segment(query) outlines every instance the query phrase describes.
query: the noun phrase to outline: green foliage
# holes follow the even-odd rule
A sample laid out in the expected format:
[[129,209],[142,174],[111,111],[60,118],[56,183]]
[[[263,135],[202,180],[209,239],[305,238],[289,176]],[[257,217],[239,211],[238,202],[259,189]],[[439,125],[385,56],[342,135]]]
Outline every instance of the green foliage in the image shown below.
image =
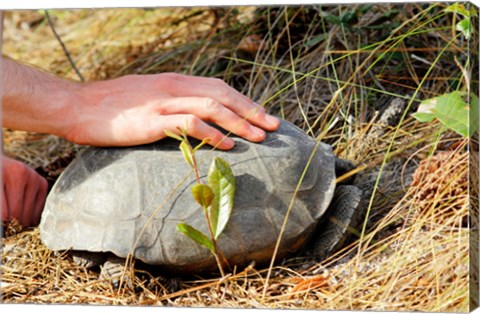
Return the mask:
[[336,15],[326,11],[320,11],[320,15],[328,22],[336,25],[343,26],[347,26],[351,23],[353,22],[356,17],[356,10],[352,10]]
[[445,10],[446,12],[450,12],[457,13],[465,17],[469,18],[473,15],[476,15],[476,11],[474,7],[472,6],[471,5],[469,10],[462,4],[458,3],[454,3],[446,8]]
[[228,163],[222,159],[217,157],[212,163],[207,178],[209,186],[211,187],[215,196],[210,206],[209,214],[213,233],[216,240],[223,231],[230,217],[233,208],[236,185],[235,177]]
[[184,234],[199,244],[209,249],[212,253],[213,254],[215,254],[215,251],[214,246],[211,240],[204,234],[193,227],[187,224],[183,223],[179,223],[177,226],[177,230],[182,233]]
[[324,41],[328,39],[328,34],[318,34],[320,35],[312,36],[305,44],[306,47],[312,47],[318,44],[319,43]]
[[453,92],[422,101],[418,109],[417,113],[413,114],[416,119],[422,122],[430,122],[437,118],[444,126],[452,130],[465,137],[468,137],[472,135],[478,127],[478,106],[479,100],[473,93],[467,94],[469,93],[458,91]]
[[192,151],[189,145],[184,141],[182,141],[180,145],[180,149],[183,155],[186,162],[187,162],[193,169],[195,165],[194,164]]
[[[199,183],[192,187],[192,195],[197,202],[204,210],[211,235],[213,245],[214,249],[211,253],[216,252],[215,243],[223,231],[231,215],[233,207],[235,192],[235,178],[231,169],[228,163],[222,159],[217,157],[213,160],[207,177],[208,185]],[[192,227],[187,225],[189,228],[185,230],[185,224],[183,224],[182,232],[196,242],[205,246],[205,240],[199,236],[201,232]],[[190,230],[194,230],[194,233],[190,234]]]
[[173,138],[181,142],[183,141],[183,138],[178,135],[175,133],[169,130],[164,130],[165,135],[169,137]]
[[476,11],[474,7],[470,5],[470,9],[465,8],[463,4],[458,3],[454,3],[446,8],[445,11],[459,14],[464,18],[455,25],[457,30],[462,32],[466,39],[470,39],[473,31],[473,27],[471,21],[471,17],[476,15]]
[[207,137],[206,139],[202,140],[202,142],[194,148],[193,147],[193,151],[192,152],[194,153],[200,148],[206,144],[210,141]]
[[197,183],[192,188],[192,194],[195,200],[203,209],[210,234],[210,238],[200,231],[192,226],[185,223],[179,223],[177,226],[178,231],[182,233],[197,243],[209,249],[216,259],[219,269],[223,276],[223,270],[219,259],[216,241],[224,230],[230,218],[233,207],[236,185],[235,177],[229,164],[224,160],[218,157],[213,160],[209,169],[207,177],[208,184],[201,183],[196,160],[195,153],[199,148],[208,143],[208,139],[204,139],[201,143],[194,148],[189,143],[186,130],[180,129],[182,137],[170,131],[165,131],[166,135],[180,141],[180,149],[186,161],[192,168],[196,175]]
[[197,202],[203,208],[208,208],[211,204],[214,198],[215,198],[215,194],[211,188],[207,185],[203,184],[197,184],[192,187],[192,194]]
[[456,28],[457,30],[462,32],[464,35],[466,39],[470,39],[473,29],[471,22],[469,18],[467,18],[457,23]]
[[201,143],[194,148],[193,149],[187,139],[186,130],[179,128],[179,130],[182,135],[183,136],[180,136],[173,132],[169,130],[165,130],[164,132],[167,136],[175,139],[181,142],[180,145],[180,149],[187,163],[194,169],[196,168],[196,163],[195,163],[193,154],[200,148],[204,145],[209,142],[208,138],[204,139]]
[[[469,67],[470,62],[468,59],[464,67],[460,66],[464,71],[462,72],[466,83],[466,91],[459,90],[422,101],[417,111],[413,116],[418,120],[422,122],[430,122],[436,119],[442,123],[444,127],[448,128],[465,137],[470,137],[477,131],[479,124],[479,102],[478,98],[474,93],[470,93],[468,83],[470,79],[466,71]],[[468,10],[463,3],[454,3],[443,10],[460,15],[461,19],[455,26],[456,30],[460,31],[467,40],[471,37],[473,31],[473,27],[470,19],[478,13],[472,5]],[[456,88],[461,89],[461,85]]]

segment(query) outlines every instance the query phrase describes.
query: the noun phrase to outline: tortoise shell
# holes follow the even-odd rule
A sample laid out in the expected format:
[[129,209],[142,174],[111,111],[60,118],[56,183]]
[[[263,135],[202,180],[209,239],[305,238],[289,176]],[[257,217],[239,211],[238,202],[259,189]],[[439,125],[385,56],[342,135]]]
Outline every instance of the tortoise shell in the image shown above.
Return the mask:
[[[177,224],[184,221],[208,235],[206,220],[202,209],[195,201],[191,192],[191,186],[196,183],[195,177],[179,149],[179,142],[172,139],[165,139],[154,143],[132,147],[116,147],[106,148],[90,147],[83,150],[61,175],[47,198],[40,225],[41,239],[47,247],[53,250],[77,250],[97,252],[111,252],[120,257],[127,257],[130,253],[137,259],[171,271],[191,273],[215,269],[217,265],[211,252],[177,231]],[[332,199],[335,187],[335,158],[329,145],[317,142],[291,123],[283,121],[276,132],[270,132],[262,143],[253,143],[237,137],[235,147],[229,151],[217,151],[205,146],[196,152],[202,181],[206,182],[206,175],[211,162],[216,155],[229,163],[235,176],[237,185],[231,218],[217,242],[219,250],[231,266],[242,266],[254,261],[260,263],[270,260],[287,213],[291,208],[277,256],[279,258],[297,250],[308,240]]]

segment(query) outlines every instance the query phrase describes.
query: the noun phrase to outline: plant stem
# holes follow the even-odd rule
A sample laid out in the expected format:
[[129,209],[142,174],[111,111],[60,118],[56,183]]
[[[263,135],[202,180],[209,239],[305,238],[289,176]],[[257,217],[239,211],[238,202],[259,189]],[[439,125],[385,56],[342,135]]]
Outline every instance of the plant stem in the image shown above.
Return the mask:
[[194,171],[197,183],[200,184],[201,184],[199,172],[197,162],[196,160],[194,151],[192,147],[186,137],[185,136],[185,141],[187,144],[191,154],[192,159],[193,167],[192,167]]
[[203,208],[205,215],[209,231],[213,246],[213,252],[212,252],[215,258],[220,272],[222,277],[224,277],[225,276],[223,268],[218,255],[217,242],[214,236],[213,231],[211,224],[210,219],[207,208]]
[[84,78],[77,67],[70,54],[64,43],[58,34],[56,30],[53,22],[49,14],[48,10],[45,10],[44,13],[50,27],[55,37],[60,44],[69,62],[79,78],[82,82],[86,82]]
[[[220,273],[222,277],[226,277],[221,263],[218,255],[217,242],[215,238],[211,224],[209,215],[208,210],[208,208],[203,207],[203,210],[206,218],[207,224],[209,230],[210,236],[213,246],[213,254],[217,263]],[[193,169],[195,174],[197,183],[201,184],[199,172],[198,165],[196,160],[194,151],[189,142],[185,138],[185,140],[188,145],[192,158]]]

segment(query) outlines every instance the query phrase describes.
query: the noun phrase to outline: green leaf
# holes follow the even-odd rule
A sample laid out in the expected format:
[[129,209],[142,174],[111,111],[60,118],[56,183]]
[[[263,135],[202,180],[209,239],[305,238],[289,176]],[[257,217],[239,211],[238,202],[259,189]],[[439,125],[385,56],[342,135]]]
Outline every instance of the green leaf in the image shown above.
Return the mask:
[[193,157],[191,149],[187,142],[184,140],[183,139],[180,145],[180,149],[187,163],[193,168],[194,166]]
[[472,12],[472,10],[467,10],[463,4],[458,3],[454,3],[446,8],[445,10],[446,12],[450,12],[457,13],[464,16],[465,17],[469,18]]
[[210,206],[213,200],[215,195],[211,188],[207,185],[203,184],[197,184],[193,186],[192,187],[192,193],[195,199],[200,206],[205,209]]
[[422,112],[416,112],[418,113],[414,113],[411,115],[419,121],[425,123],[433,121],[435,119],[435,115],[430,113]]
[[207,248],[213,253],[214,251],[214,247],[212,241],[204,234],[200,231],[189,225],[184,223],[181,223],[177,224],[177,230],[196,242],[201,245]]
[[206,144],[210,142],[210,138],[207,138],[203,139],[201,143],[196,146],[193,150],[194,153],[199,149]]
[[474,5],[469,6],[469,10],[462,4],[458,3],[454,3],[446,8],[445,11],[448,12],[457,13],[465,18],[456,24],[456,29],[464,34],[466,39],[470,39],[473,32],[473,27],[470,18],[477,15]]
[[208,183],[216,196],[210,206],[210,220],[212,227],[214,238],[217,239],[224,229],[228,222],[233,208],[236,185],[235,177],[228,163],[222,159],[217,157],[212,162],[207,178]]
[[473,29],[471,22],[469,18],[467,18],[457,23],[456,28],[457,30],[462,32],[464,35],[466,39],[470,39],[471,35],[472,35]]
[[356,11],[354,10],[345,13],[340,16],[341,22],[344,24],[348,24],[352,22],[356,16]]
[[[422,101],[414,117],[423,122],[427,122],[432,121],[434,117],[439,120],[444,126],[451,129],[461,135],[467,137],[471,136],[478,126],[478,99],[475,95],[460,91],[456,91],[451,93],[446,94],[433,98]],[[469,99],[471,103],[467,103]]]
[[325,11],[320,11],[319,13],[321,17],[322,17],[327,21],[333,24],[340,25],[341,25],[342,21],[341,21],[340,17],[337,16],[329,13]]
[[316,45],[320,42],[321,42],[327,39],[328,38],[328,34],[324,33],[326,34],[321,34],[313,37],[306,42],[305,45],[307,47],[315,46]]
[[165,135],[169,137],[173,138],[181,142],[183,141],[183,138],[173,132],[169,130],[164,130]]
[[474,134],[476,130],[477,131],[478,131],[479,125],[479,99],[475,94],[471,93],[469,94],[470,98],[469,100],[470,110],[470,114],[469,118],[470,124],[470,128],[469,132],[470,136]]

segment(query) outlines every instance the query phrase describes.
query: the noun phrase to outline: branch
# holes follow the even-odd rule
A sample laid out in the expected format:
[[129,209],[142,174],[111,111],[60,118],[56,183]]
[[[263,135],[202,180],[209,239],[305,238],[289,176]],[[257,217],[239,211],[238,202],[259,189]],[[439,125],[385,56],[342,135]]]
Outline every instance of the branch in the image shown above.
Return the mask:
[[85,80],[84,78],[76,66],[67,49],[65,45],[56,31],[52,20],[47,10],[45,10],[45,15],[49,24],[50,28],[51,28],[57,40],[60,44],[73,69],[74,69],[77,75],[83,83]]

